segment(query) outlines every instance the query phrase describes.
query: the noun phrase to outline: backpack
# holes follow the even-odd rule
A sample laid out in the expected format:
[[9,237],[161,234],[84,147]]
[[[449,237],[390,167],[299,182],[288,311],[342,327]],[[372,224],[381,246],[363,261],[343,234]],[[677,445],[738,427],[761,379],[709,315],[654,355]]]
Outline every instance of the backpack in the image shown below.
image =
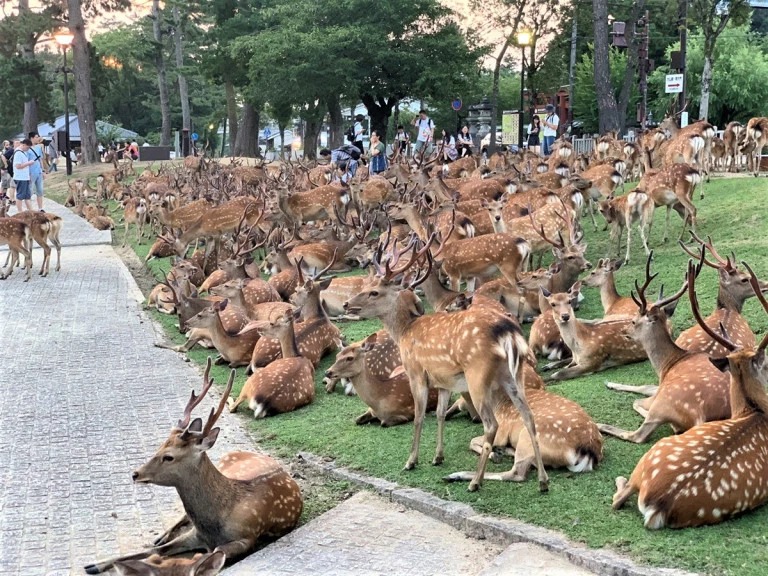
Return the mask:
[[354,125],[352,125],[345,131],[344,135],[349,142],[354,142],[355,138]]
[[11,149],[3,153],[7,161],[7,172],[12,178],[14,174],[13,162],[13,158],[15,151],[12,147]]
[[342,145],[339,149],[347,154],[354,160],[359,160],[361,155],[360,149],[355,146],[351,145]]

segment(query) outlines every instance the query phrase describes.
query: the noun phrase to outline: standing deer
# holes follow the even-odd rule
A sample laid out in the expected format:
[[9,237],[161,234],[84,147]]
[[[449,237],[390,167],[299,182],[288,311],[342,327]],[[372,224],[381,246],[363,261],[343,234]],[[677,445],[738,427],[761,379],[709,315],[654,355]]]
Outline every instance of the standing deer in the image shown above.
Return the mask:
[[134,483],[176,487],[187,515],[155,541],[152,547],[140,552],[85,566],[86,574],[98,574],[111,569],[116,563],[147,558],[153,554],[172,556],[200,550],[221,552],[229,560],[242,557],[254,549],[260,539],[280,537],[294,528],[299,520],[303,506],[301,492],[297,484],[275,460],[266,455],[240,451],[227,453],[216,467],[206,453],[214,446],[220,431],[215,425],[223,411],[235,377],[234,369],[230,374],[226,388],[216,409],[212,411],[205,423],[199,418],[191,419],[192,411],[208,393],[213,383],[210,374],[211,362],[209,357],[200,396],[193,392],[181,418],[172,430],[169,437],[151,459],[132,474]]
[[[666,206],[663,242],[667,242],[670,212],[673,208],[684,220],[680,238],[682,238],[689,223],[695,233],[696,215],[696,208],[692,201],[692,197],[695,186],[701,182],[701,175],[697,170],[685,164],[674,164],[659,171],[650,171],[645,174],[636,187],[635,192],[644,192],[652,198],[656,207]],[[648,232],[650,236],[650,223]]]
[[485,438],[476,473],[469,485],[470,492],[477,490],[482,480],[498,427],[493,408],[501,397],[508,396],[520,412],[532,440],[541,491],[548,491],[548,479],[540,453],[533,417],[526,403],[521,374],[521,358],[527,355],[528,348],[519,326],[508,317],[483,306],[459,312],[424,315],[423,306],[412,290],[424,280],[425,273],[411,282],[407,289],[402,289],[394,280],[395,276],[405,271],[430,248],[431,239],[419,253],[415,244],[414,254],[406,265],[396,269],[397,261],[386,263],[384,269],[374,260],[378,275],[362,291],[345,304],[346,309],[365,318],[379,318],[399,346],[404,369],[408,376],[415,404],[414,436],[411,451],[404,469],[413,469],[417,463],[421,433],[427,405],[429,387],[440,388],[437,413],[438,421],[438,442],[433,464],[438,465],[444,461],[444,425],[451,391],[468,392],[483,422]]
[[768,117],[754,117],[749,120],[746,127],[746,142],[753,146],[752,150],[749,156],[749,164],[754,176],[757,177],[760,171],[760,165],[762,150],[768,143]]
[[0,217],[0,245],[8,244],[11,256],[10,266],[6,270],[0,273],[0,280],[4,280],[12,274],[20,253],[25,258],[26,276],[24,281],[27,282],[31,277],[32,262],[31,253],[31,249],[32,234],[31,227],[19,219],[6,217]]
[[627,234],[627,247],[625,262],[629,262],[630,258],[632,225],[637,224],[646,255],[650,254],[646,236],[651,225],[655,204],[648,194],[641,190],[635,190],[625,195],[617,198],[611,197],[599,203],[599,209],[607,223],[611,225],[611,237],[618,240],[617,257],[621,254],[622,231],[626,228]]
[[649,397],[634,403],[633,408],[644,418],[644,422],[636,431],[630,432],[608,425],[599,424],[601,432],[635,443],[643,443],[660,426],[669,423],[676,434],[706,422],[730,417],[730,407],[728,403],[728,377],[712,364],[708,355],[684,350],[674,343],[668,329],[668,318],[672,315],[679,299],[686,291],[691,281],[690,273],[681,289],[675,294],[649,305],[645,292],[656,275],[649,275],[650,259],[646,268],[646,279],[642,287],[637,287],[637,303],[639,310],[632,323],[626,330],[627,337],[642,345],[659,379],[659,386],[629,386],[607,383],[608,387],[615,390],[640,393]]
[[[619,510],[633,494],[638,493],[638,507],[647,529],[680,528],[714,524],[764,504],[768,498],[768,450],[764,441],[768,434],[768,395],[765,390],[768,380],[768,365],[765,354],[768,334],[757,348],[738,350],[734,343],[708,326],[699,315],[693,282],[689,282],[689,293],[694,314],[699,325],[729,351],[731,418],[700,424],[680,435],[663,438],[640,459],[629,480],[623,477],[616,478],[617,490],[613,497],[612,507]],[[768,306],[756,277],[751,273],[751,285],[767,313]],[[693,278],[693,264],[689,263],[689,278]]]

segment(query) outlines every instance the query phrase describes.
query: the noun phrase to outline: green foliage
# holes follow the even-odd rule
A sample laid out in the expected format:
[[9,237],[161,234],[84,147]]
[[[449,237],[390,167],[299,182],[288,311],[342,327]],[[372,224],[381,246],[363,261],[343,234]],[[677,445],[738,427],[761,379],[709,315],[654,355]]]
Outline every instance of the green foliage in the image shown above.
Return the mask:
[[[584,131],[594,133],[598,131],[599,117],[595,90],[593,52],[591,45],[588,52],[582,55],[576,66],[576,83],[574,97],[574,119],[584,122]],[[616,98],[618,101],[624,77],[627,58],[625,53],[616,48],[611,48],[609,54],[609,61],[611,77],[611,84]],[[634,87],[629,103],[628,110],[634,110],[639,98],[638,87]]]
[[[615,477],[629,475],[639,459],[653,444],[636,445],[611,438],[605,439],[605,459],[594,472],[575,474],[562,470],[551,471],[550,493],[539,494],[534,470],[523,484],[486,481],[478,493],[468,493],[464,484],[445,484],[441,477],[454,470],[475,470],[477,457],[467,449],[470,439],[480,434],[483,428],[460,417],[447,422],[445,464],[436,468],[429,464],[435,445],[436,423],[433,414],[426,417],[421,449],[421,462],[414,471],[401,471],[411,442],[412,424],[383,429],[377,426],[355,426],[353,420],[366,409],[359,398],[326,393],[321,382],[323,373],[334,359],[325,358],[316,371],[316,400],[309,406],[292,413],[255,421],[244,408],[241,413],[263,447],[287,458],[302,450],[335,459],[339,464],[410,487],[416,487],[449,500],[467,503],[482,513],[515,518],[556,530],[592,548],[606,547],[635,558],[639,563],[681,568],[721,576],[762,576],[768,559],[764,526],[768,518],[768,506],[715,526],[683,530],[645,530],[634,498],[619,512],[610,509]],[[714,180],[707,188],[707,197],[699,205],[699,230],[704,235],[712,234],[721,253],[736,252],[738,258],[751,262],[762,279],[768,274],[761,240],[768,232],[768,225],[761,219],[763,182],[752,179]],[[638,396],[606,390],[605,380],[640,385],[658,381],[648,362],[619,368],[551,386],[550,390],[579,402],[595,420],[633,429],[643,420],[631,407]],[[674,242],[661,244],[663,212],[658,210],[649,243],[655,251],[653,269],[660,274],[653,286],[680,286],[687,257]],[[636,242],[631,264],[623,266],[616,277],[620,294],[628,294],[635,278],[643,278],[643,248]],[[589,261],[615,254],[615,245],[604,232],[585,225]],[[717,274],[706,267],[696,284],[702,310],[707,312],[716,306]],[[768,319],[756,299],[747,301],[743,313],[756,334],[768,332]],[[374,320],[338,324],[348,341],[357,341],[380,327]],[[597,291],[588,288],[578,316],[585,318],[597,318],[602,312]],[[693,323],[688,303],[683,300],[672,319],[677,332]],[[178,344],[184,340],[173,325],[175,318],[154,315]],[[188,355],[201,365],[212,352],[195,348]],[[219,382],[225,382],[228,368],[214,365],[212,375]],[[511,459],[499,464],[489,463],[489,471],[508,471]],[[245,380],[244,369],[239,369],[233,393],[237,395]],[[672,432],[667,426],[653,434],[651,443]],[[673,238],[682,222],[673,215],[670,232]],[[169,270],[168,261],[149,263],[155,269]],[[149,245],[133,246],[142,261]],[[744,236],[744,229],[755,231]]]
[[[709,121],[720,127],[735,119],[745,121],[754,116],[768,115],[768,104],[764,97],[768,90],[768,55],[764,39],[760,36],[750,32],[747,25],[726,28],[718,41],[714,51],[716,64],[713,69],[712,92],[709,109]],[[703,49],[704,40],[701,33],[689,35],[688,46],[687,96],[692,100],[689,109],[692,118],[696,118],[700,99],[700,90],[696,89],[700,84],[704,58]],[[661,66],[656,69],[649,79],[649,99],[655,118],[662,118],[673,99],[673,95],[664,94],[664,76],[670,72],[668,66]],[[667,52],[678,49],[678,43],[668,47]]]

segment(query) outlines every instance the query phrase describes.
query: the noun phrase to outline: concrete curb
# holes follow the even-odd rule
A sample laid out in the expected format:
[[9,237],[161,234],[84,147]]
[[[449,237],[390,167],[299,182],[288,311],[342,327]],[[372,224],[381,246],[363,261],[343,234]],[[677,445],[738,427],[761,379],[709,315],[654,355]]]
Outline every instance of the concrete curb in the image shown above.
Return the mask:
[[470,505],[447,501],[418,489],[403,487],[396,483],[355,472],[307,452],[299,452],[297,456],[302,462],[318,472],[336,479],[348,481],[375,492],[384,498],[418,511],[443,522],[461,531],[469,537],[488,540],[506,546],[520,542],[535,544],[566,559],[574,565],[601,575],[612,576],[697,576],[693,573],[681,570],[640,566],[628,559],[610,551],[599,549],[591,549],[573,542],[557,532],[512,519],[500,518],[478,514]]

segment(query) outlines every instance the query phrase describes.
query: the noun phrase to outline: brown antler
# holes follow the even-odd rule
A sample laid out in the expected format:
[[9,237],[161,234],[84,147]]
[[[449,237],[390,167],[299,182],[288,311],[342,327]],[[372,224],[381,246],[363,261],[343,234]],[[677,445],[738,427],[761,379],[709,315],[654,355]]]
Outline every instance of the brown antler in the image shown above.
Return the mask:
[[631,291],[631,296],[633,300],[639,308],[640,314],[645,314],[647,311],[647,298],[646,300],[645,292],[652,282],[658,275],[658,273],[652,275],[650,272],[651,263],[653,256],[653,252],[651,251],[647,258],[645,270],[645,281],[641,287],[635,278],[635,289],[638,297],[635,296],[635,291]]
[[209,355],[207,362],[203,378],[203,387],[200,394],[196,395],[194,389],[192,392],[189,400],[184,410],[182,418],[177,423],[176,428],[179,430],[185,431],[189,425],[192,411],[203,399],[210,389],[213,383],[213,379],[209,378],[212,362],[211,358]]
[[[754,272],[746,262],[742,261],[742,264],[749,273],[750,275],[750,282],[754,292],[766,312],[768,312],[768,301],[765,297],[760,286],[759,280]],[[768,334],[766,334],[758,346],[758,350],[763,350],[768,344]]]
[[[697,297],[695,291],[695,279],[698,273],[693,262],[689,260],[687,277],[689,296],[694,317],[704,332],[710,336],[713,340],[721,345],[731,352],[735,351],[738,348],[732,342],[723,335],[719,334],[708,326],[702,317],[699,309]],[[701,264],[697,265],[700,269]]]
[[528,207],[529,214],[528,214],[533,226],[535,232],[541,236],[543,240],[544,240],[556,248],[560,250],[565,249],[565,243],[560,235],[560,241],[561,242],[557,243],[547,237],[543,225],[537,225],[533,215],[533,211],[530,205]]
[[218,407],[216,409],[212,408],[210,414],[201,434],[202,437],[206,437],[210,433],[223,411],[232,388],[236,372],[233,368],[229,376],[225,390],[221,397]]
[[712,242],[711,236],[707,236],[706,242],[700,238],[693,232],[691,231],[692,238],[706,248],[720,264],[717,268],[721,268],[730,271],[735,270],[735,256],[733,262],[729,257],[723,258],[715,249]]

